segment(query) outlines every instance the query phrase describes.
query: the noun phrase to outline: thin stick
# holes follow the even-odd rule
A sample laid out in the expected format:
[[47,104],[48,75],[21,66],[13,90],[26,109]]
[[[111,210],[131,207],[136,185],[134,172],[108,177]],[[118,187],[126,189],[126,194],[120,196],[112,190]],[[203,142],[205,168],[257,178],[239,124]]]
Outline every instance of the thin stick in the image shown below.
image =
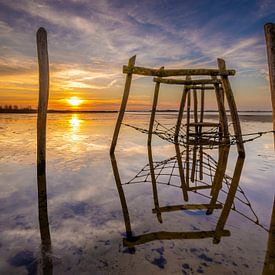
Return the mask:
[[110,151],[111,154],[114,153],[115,148],[117,143],[118,136],[120,131],[121,124],[124,116],[127,103],[130,90],[131,83],[132,79],[132,72],[131,68],[133,68],[135,64],[136,56],[134,56],[129,59],[128,66],[129,70],[127,74],[126,79],[124,91],[120,109],[116,124],[114,132],[111,146]]

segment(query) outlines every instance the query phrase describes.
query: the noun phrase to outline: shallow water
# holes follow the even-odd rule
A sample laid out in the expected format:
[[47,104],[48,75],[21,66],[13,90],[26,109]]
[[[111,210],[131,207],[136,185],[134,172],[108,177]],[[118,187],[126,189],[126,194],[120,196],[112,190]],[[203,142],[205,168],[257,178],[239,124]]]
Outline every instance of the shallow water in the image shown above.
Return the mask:
[[[224,229],[230,231],[230,236],[221,237],[219,244],[213,243],[213,237],[201,238],[200,232],[214,231],[219,220],[222,210],[216,208],[212,215],[205,215],[205,210],[182,210],[162,213],[162,224],[151,210],[155,208],[151,182],[122,185],[130,219],[130,224],[133,236],[139,236],[142,243],[135,243],[133,237],[127,247],[124,217],[109,152],[115,121],[117,114],[48,114],[46,187],[51,246],[41,245],[39,225],[36,168],[36,114],[0,114],[0,257],[0,274],[7,274],[100,274],[200,274],[262,274],[268,241],[268,233],[265,229],[269,228],[274,196],[275,158],[273,143],[273,136],[269,134],[245,144],[246,155],[239,185],[252,206],[246,205],[235,198],[236,207],[241,213],[231,210]],[[126,126],[122,127],[115,154],[118,171],[122,183],[128,182],[148,163],[147,136]],[[181,189],[171,185],[157,184],[159,207],[184,204]],[[268,119],[257,116],[241,117],[243,133],[272,130],[272,124]],[[175,146],[154,136],[152,149],[154,161],[162,161],[175,155]],[[149,114],[128,113],[125,122],[140,127],[148,127]],[[226,174],[232,178],[237,159],[236,146],[231,146]],[[189,203],[195,204],[208,203],[209,199],[191,191]],[[176,118],[174,114],[158,114],[157,120],[172,126]],[[204,152],[217,160],[217,150],[209,150]],[[149,234],[155,232],[179,232],[173,235]],[[260,225],[255,224],[256,218],[251,209],[257,214]],[[226,194],[220,194],[221,201],[226,200]],[[245,197],[239,190],[236,195],[241,198]],[[148,237],[147,241],[141,237],[144,233]]]

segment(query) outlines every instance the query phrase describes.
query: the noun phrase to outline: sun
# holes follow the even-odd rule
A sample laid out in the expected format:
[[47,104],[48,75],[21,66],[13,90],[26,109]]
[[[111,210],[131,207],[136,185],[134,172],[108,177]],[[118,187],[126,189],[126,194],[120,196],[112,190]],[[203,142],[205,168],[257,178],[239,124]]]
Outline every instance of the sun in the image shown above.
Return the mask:
[[73,96],[75,97],[72,97],[68,99],[67,100],[67,101],[71,106],[76,107],[83,103],[84,100],[77,98],[79,97]]

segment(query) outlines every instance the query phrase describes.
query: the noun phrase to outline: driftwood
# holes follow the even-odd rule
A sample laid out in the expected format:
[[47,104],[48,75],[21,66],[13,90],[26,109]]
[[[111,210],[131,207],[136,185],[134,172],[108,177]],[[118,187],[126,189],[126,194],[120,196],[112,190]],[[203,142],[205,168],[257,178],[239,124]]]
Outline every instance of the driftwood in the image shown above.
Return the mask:
[[235,70],[225,70],[220,71],[219,69],[166,69],[164,70],[147,68],[143,67],[138,67],[134,66],[132,67],[128,65],[129,66],[123,66],[123,73],[130,74],[134,74],[148,76],[168,77],[173,76],[177,76],[198,75],[217,75],[215,76],[222,75],[226,76],[231,75],[235,75]]
[[221,81],[217,79],[216,80],[210,79],[204,79],[190,80],[173,79],[155,78],[154,77],[153,81],[165,84],[186,85],[190,85],[207,84],[217,84],[221,83]]

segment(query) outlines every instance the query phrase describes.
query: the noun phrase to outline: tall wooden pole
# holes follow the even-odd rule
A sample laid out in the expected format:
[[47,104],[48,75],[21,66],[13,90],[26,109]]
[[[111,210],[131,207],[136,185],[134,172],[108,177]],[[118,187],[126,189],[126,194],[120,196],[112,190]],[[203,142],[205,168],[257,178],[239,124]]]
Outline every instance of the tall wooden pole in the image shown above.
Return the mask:
[[40,28],[37,32],[37,51],[38,55],[39,75],[39,99],[38,106],[37,129],[37,164],[38,172],[45,167],[46,153],[46,127],[47,113],[49,90],[49,63],[48,59],[47,38],[47,33],[44,28]]
[[271,97],[273,112],[273,130],[275,130],[275,24],[271,23],[267,23],[264,27],[265,35],[266,39],[267,53],[268,62],[269,70],[270,83]]
[[49,67],[47,43],[47,31],[43,28],[39,28],[37,32],[37,48],[39,71],[39,98],[38,105],[37,128],[37,175],[38,197],[39,223],[41,240],[42,244],[41,248],[42,250],[42,262],[43,274],[52,274],[53,265],[51,255],[51,240],[48,216],[47,202],[46,169],[46,130],[47,114],[49,91]]
[[[119,113],[116,124],[114,132],[111,146],[110,150],[110,154],[112,154],[114,153],[117,142],[118,137],[120,130],[120,129],[124,116],[129,95],[132,78],[132,70],[130,70],[127,74],[126,79],[123,96]],[[134,56],[130,58],[128,62],[128,68],[132,69],[133,68],[135,64],[136,56]]]

